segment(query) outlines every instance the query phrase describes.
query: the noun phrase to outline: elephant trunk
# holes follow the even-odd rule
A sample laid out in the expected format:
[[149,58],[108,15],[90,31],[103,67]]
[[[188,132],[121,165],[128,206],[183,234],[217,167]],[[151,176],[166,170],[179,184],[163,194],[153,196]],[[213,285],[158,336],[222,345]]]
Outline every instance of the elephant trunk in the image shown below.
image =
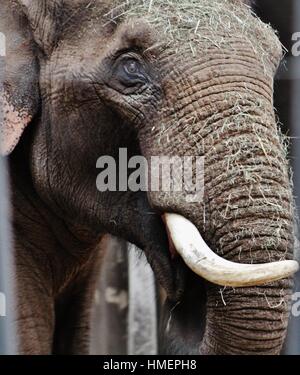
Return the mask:
[[[235,50],[223,50],[221,56],[212,48],[200,62],[193,59],[165,76],[165,101],[162,105],[160,123],[153,126],[150,131],[142,130],[141,135],[143,152],[149,159],[153,156],[200,156],[204,158],[204,200],[190,203],[184,191],[150,191],[148,200],[162,215],[169,213],[179,214],[194,224],[212,250],[221,257],[234,263],[259,264],[292,259],[293,239],[293,202],[285,151],[277,129],[273,105],[273,76],[276,65],[269,62],[267,69],[251,48],[242,48],[243,42],[235,43]],[[299,267],[294,263],[290,263],[291,269],[280,277],[262,279],[263,285],[253,286],[260,283],[223,284],[228,286],[223,288],[211,283],[206,284],[206,326],[200,349],[202,354],[278,354],[284,341],[288,317],[288,308],[291,291],[291,279],[277,280],[293,273]]]
[[[249,103],[240,106],[240,111],[228,119],[228,126],[224,126],[220,132],[222,136],[214,137],[206,154],[206,182],[209,231],[209,240],[213,248],[226,259],[236,262],[256,264],[291,259],[293,244],[293,204],[285,153],[278,135],[271,96],[267,97],[262,90],[262,76],[255,84],[253,80],[253,93],[248,96]],[[243,353],[254,354],[279,354],[284,340],[287,326],[289,299],[291,292],[291,279],[287,279],[260,286],[235,289],[229,288],[222,290],[214,285],[207,288],[207,322],[206,331],[200,349],[202,353],[237,354]]]

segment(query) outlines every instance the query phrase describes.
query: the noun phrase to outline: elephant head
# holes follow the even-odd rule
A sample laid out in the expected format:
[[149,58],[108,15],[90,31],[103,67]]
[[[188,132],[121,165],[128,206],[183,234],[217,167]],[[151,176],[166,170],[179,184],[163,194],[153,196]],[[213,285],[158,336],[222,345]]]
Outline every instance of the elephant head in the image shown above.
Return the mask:
[[[298,267],[293,261],[293,203],[285,151],[277,128],[273,105],[273,78],[282,54],[281,46],[273,30],[255,17],[246,1],[238,0],[149,1],[51,0],[4,0],[1,23],[7,36],[6,76],[2,92],[4,116],[1,138],[1,153],[11,154],[12,160],[28,155],[33,186],[49,209],[65,221],[86,226],[96,233],[111,233],[134,243],[143,249],[159,281],[169,294],[166,304],[167,317],[162,324],[166,350],[174,352],[198,352],[205,354],[279,353],[285,336],[288,318],[288,303],[291,292],[291,275]],[[129,156],[143,155],[152,167],[154,157],[201,157],[204,162],[204,193],[199,200],[189,198],[186,191],[166,191],[159,189],[146,191],[99,191],[96,186],[97,174],[96,164],[100,156],[106,155],[116,159],[120,148],[126,148]],[[188,317],[202,323],[197,329],[184,320]],[[191,274],[189,268],[198,273],[200,278]]]

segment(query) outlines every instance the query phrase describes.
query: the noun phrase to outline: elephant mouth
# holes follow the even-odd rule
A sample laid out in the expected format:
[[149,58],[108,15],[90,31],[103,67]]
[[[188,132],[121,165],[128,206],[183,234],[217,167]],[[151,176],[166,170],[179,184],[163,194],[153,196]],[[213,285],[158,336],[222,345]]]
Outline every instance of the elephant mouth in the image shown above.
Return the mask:
[[185,218],[177,214],[167,213],[163,215],[163,220],[166,226],[169,240],[169,247],[173,257],[179,254],[189,269],[202,278],[214,284],[222,286],[239,287],[256,286],[280,280],[291,276],[299,270],[299,265],[297,261],[293,260],[285,260],[260,264],[245,264],[232,262],[224,259],[211,250],[202,237],[195,225]]

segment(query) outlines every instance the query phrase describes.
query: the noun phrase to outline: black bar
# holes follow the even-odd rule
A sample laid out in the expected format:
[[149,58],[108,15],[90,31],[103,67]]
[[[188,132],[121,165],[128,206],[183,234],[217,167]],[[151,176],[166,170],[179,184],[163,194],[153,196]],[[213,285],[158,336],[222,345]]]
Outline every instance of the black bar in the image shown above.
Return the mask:
[[7,369],[10,370],[29,370],[31,371],[38,370],[40,374],[41,370],[53,371],[57,370],[64,371],[72,370],[81,371],[85,374],[100,374],[104,373],[121,374],[140,374],[149,373],[154,374],[165,373],[174,374],[186,370],[190,374],[205,374],[207,370],[212,371],[222,371],[223,374],[227,369],[232,373],[250,372],[258,369],[262,372],[265,368],[268,374],[281,369],[285,371],[293,364],[296,370],[300,363],[300,356],[256,356],[246,356],[242,357],[234,356],[230,357],[214,356],[179,356],[175,357],[155,356],[92,356],[86,357],[82,356],[64,357],[57,357],[53,356],[43,357],[20,357],[0,357],[0,367],[2,372]]

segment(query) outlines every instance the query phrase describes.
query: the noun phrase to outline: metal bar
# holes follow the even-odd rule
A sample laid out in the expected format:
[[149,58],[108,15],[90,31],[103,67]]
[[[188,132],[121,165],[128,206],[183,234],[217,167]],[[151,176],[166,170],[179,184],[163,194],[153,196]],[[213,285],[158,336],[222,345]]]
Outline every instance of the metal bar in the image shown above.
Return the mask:
[[13,265],[10,246],[11,242],[10,236],[9,217],[8,189],[4,159],[0,156],[0,236],[0,355],[9,355],[16,354],[16,347],[17,341],[15,333],[14,320],[14,313],[15,311],[14,306]]
[[[0,354],[16,354],[17,341],[14,323],[15,306],[14,303],[14,287],[13,278],[14,274],[12,256],[10,244],[11,244],[11,234],[9,222],[9,195],[7,174],[6,161],[4,158],[0,157]],[[0,32],[0,92],[3,88],[3,85],[5,72],[6,56],[6,36]],[[0,102],[0,127],[2,126],[3,120],[3,109]]]

